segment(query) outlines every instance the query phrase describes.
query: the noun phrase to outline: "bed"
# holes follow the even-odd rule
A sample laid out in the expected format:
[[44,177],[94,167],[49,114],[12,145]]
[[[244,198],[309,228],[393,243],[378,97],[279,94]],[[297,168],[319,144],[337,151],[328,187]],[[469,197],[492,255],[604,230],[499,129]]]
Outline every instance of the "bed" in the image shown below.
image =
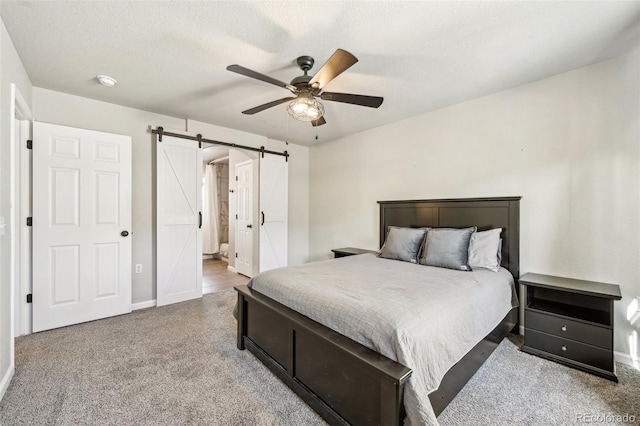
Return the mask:
[[[399,425],[405,420],[405,401],[410,414],[425,407],[415,407],[416,383],[422,382],[422,367],[415,372],[392,358],[401,360],[407,358],[395,356],[388,349],[362,339],[352,333],[350,338],[334,330],[342,331],[341,326],[331,322],[331,316],[318,321],[312,320],[318,313],[331,310],[326,306],[316,312],[303,311],[306,316],[285,305],[296,307],[295,302],[281,297],[291,290],[281,290],[282,295],[270,294],[268,287],[258,291],[245,286],[235,288],[238,292],[238,349],[247,348],[326,420],[331,424],[370,424]],[[477,226],[479,230],[502,227],[502,265],[514,277],[518,277],[519,223],[519,197],[485,199],[397,201],[380,202],[380,245],[384,243],[388,226],[419,227],[458,227]],[[429,394],[429,404],[434,417],[440,413],[478,369],[508,332],[516,326],[517,309],[511,309],[503,319],[494,319],[497,326],[485,335],[476,336],[465,353],[442,377],[438,377],[437,389]],[[384,261],[371,254],[331,261],[330,267],[355,278],[370,267],[370,263]],[[287,268],[300,274],[291,280],[308,281],[298,278],[306,273],[309,281],[323,274],[320,265],[310,265],[303,268]],[[398,264],[389,263],[385,268],[397,274],[405,273]],[[491,306],[489,298],[478,303],[482,308]],[[349,317],[350,311],[332,318]],[[348,305],[347,309],[357,310],[357,304]],[[445,281],[450,273],[459,271],[442,272]],[[285,281],[274,272],[276,281]],[[445,346],[443,352],[456,351]],[[415,379],[406,387],[413,373]],[[307,293],[313,293],[313,287],[308,287]],[[421,294],[414,288],[416,299]],[[410,264],[414,268],[430,268]],[[469,327],[461,324],[460,328],[465,330]],[[406,364],[417,363],[415,358]],[[373,275],[367,280],[375,282]],[[321,324],[322,320],[332,328]],[[384,327],[384,321],[376,326]]]

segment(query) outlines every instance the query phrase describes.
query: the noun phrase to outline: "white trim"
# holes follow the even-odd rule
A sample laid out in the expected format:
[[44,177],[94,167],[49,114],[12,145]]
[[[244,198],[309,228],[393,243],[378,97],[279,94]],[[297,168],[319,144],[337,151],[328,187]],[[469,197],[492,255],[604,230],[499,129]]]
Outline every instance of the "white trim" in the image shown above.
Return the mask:
[[30,204],[31,194],[31,167],[30,152],[26,147],[26,140],[31,139],[31,124],[32,114],[29,106],[15,84],[11,84],[11,102],[10,107],[11,125],[10,132],[11,148],[10,152],[11,166],[11,192],[10,196],[12,206],[10,215],[11,251],[12,319],[13,336],[31,333],[31,322],[32,306],[26,303],[26,295],[31,292],[31,229],[26,226],[26,217],[31,216],[31,208]]
[[519,334],[522,336],[524,336],[524,325],[520,325],[519,328]]
[[615,361],[625,364],[639,371],[640,371],[640,364],[638,360],[634,360],[633,357],[628,354],[616,351],[614,351]]
[[12,363],[2,379],[0,383],[0,401],[1,401],[5,394],[13,377],[15,371],[15,367],[13,363]]
[[132,303],[131,307],[132,311],[154,307],[156,306],[156,299],[151,299],[153,300],[143,301],[145,302]]
[[237,271],[235,267],[229,265],[228,268],[227,266],[228,271],[235,273],[237,273]]

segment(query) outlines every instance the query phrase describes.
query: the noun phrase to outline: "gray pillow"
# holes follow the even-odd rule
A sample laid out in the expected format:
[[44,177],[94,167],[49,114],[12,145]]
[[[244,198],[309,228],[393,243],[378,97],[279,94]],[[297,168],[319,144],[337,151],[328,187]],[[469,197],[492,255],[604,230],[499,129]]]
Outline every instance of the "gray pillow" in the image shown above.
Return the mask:
[[472,269],[481,268],[488,269],[498,273],[500,266],[500,260],[499,255],[501,244],[500,236],[502,229],[497,228],[489,230],[473,233],[470,240],[468,252],[468,264]]
[[424,244],[424,248],[419,263],[424,265],[440,267],[465,271],[470,271],[471,269],[468,264],[468,254],[469,242],[472,234],[476,231],[476,227],[459,229],[445,228],[430,229],[427,233]]
[[390,226],[387,237],[379,255],[379,257],[417,263],[419,251],[421,247],[427,228],[411,228]]

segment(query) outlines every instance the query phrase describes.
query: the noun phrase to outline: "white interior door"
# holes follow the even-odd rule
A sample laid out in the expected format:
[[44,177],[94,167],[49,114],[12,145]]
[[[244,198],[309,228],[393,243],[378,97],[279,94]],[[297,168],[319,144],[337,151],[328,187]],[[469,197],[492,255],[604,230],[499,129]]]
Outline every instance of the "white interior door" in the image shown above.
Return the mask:
[[157,187],[157,256],[156,299],[159,306],[202,297],[202,152],[197,141],[165,136],[156,145]]
[[280,267],[287,266],[288,250],[288,164],[285,157],[266,154],[260,161],[260,210],[261,214],[260,235],[260,272]]
[[131,237],[127,235],[131,230],[131,137],[36,122],[34,126],[33,153],[33,328],[34,332],[131,312]]
[[236,271],[241,274],[250,277],[253,275],[253,159],[236,164],[237,187],[236,192],[237,207],[236,234]]

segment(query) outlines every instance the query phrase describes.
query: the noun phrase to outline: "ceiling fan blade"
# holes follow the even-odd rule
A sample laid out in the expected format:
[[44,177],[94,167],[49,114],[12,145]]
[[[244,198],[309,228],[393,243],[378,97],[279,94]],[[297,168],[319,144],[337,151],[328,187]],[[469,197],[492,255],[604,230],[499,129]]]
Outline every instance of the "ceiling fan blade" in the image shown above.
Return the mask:
[[259,80],[281,87],[285,88],[297,94],[297,88],[289,84],[265,75],[249,69],[239,65],[229,65],[226,69],[233,72],[252,78]]
[[320,126],[326,124],[326,119],[325,121],[324,116],[323,116],[316,120],[312,120],[311,123],[313,127]]
[[351,94],[330,92],[324,92],[319,96],[322,100],[339,102],[375,108],[378,108],[383,102],[384,98],[380,97],[372,96]]
[[296,97],[287,97],[258,106],[241,112],[244,114],[251,115],[252,115],[277,105],[296,99]]
[[329,59],[319,70],[309,82],[309,85],[315,88],[321,89],[327,84],[358,61],[358,59],[350,53],[341,49],[337,49],[336,51]]

